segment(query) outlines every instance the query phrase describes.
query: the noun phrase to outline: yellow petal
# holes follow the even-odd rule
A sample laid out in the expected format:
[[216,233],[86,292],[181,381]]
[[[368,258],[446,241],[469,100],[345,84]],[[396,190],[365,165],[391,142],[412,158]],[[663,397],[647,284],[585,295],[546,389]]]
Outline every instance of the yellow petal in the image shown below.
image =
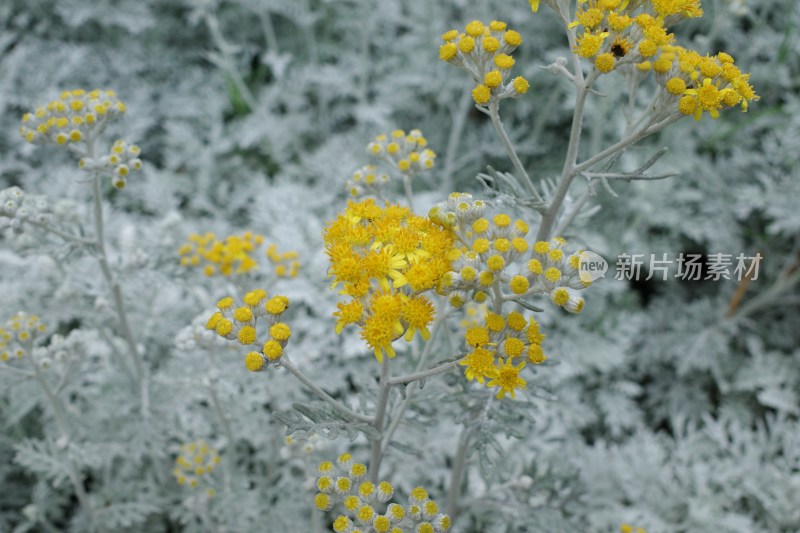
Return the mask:
[[425,341],[429,340],[431,336],[431,334],[427,327],[420,329],[420,334]]

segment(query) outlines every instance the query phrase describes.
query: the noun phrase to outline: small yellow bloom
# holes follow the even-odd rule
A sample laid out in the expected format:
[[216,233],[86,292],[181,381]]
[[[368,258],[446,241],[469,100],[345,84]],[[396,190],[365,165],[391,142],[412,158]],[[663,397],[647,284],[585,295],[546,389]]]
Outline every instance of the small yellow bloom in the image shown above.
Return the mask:
[[484,105],[488,104],[491,98],[491,89],[485,85],[476,85],[472,92],[472,95],[475,102],[480,105]]

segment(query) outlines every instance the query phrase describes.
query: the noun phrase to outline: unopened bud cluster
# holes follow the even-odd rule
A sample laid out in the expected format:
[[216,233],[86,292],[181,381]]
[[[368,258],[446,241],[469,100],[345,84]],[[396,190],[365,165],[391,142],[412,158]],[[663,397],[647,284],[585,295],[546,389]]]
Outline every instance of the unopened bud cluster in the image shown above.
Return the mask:
[[[173,474],[178,484],[196,488],[204,482],[208,482],[211,475],[220,463],[221,459],[216,449],[210,447],[203,439],[182,444],[179,454],[176,459]],[[216,492],[211,488],[207,488],[207,496],[213,496]]]
[[[393,171],[398,173],[407,184],[417,175],[430,170],[435,166],[436,153],[427,147],[428,142],[420,130],[414,129],[407,133],[403,130],[397,129],[388,134],[379,134],[367,146],[367,152]],[[391,182],[390,175],[381,171],[380,166],[368,165],[356,170],[346,185],[349,196],[358,198],[368,195],[383,199],[383,193]]]
[[376,136],[374,140],[368,144],[367,151],[372,155],[384,161],[403,174],[413,175],[424,170],[429,170],[434,167],[436,155],[431,149],[427,148],[427,140],[417,128],[407,133],[403,130],[392,130],[390,135],[383,134]]
[[628,523],[622,523],[619,529],[620,533],[646,533],[645,528],[641,527],[636,527]]
[[382,197],[391,181],[390,176],[384,172],[379,172],[377,166],[373,165],[365,165],[353,173],[350,180],[347,181],[346,187],[349,195],[355,198],[366,196]]
[[83,170],[89,172],[99,172],[106,171],[112,173],[112,184],[119,189],[124,188],[126,184],[126,178],[131,172],[140,171],[143,165],[140,158],[141,150],[137,145],[127,143],[123,140],[117,140],[113,145],[109,154],[96,158],[85,157],[79,160],[79,167]]
[[459,307],[471,298],[480,303],[486,300],[488,296],[510,299],[546,294],[552,302],[570,312],[579,313],[583,308],[585,301],[574,293],[590,285],[579,278],[579,251],[567,256],[564,251],[567,242],[560,238],[530,244],[525,238],[529,230],[527,223],[520,219],[513,221],[509,215],[500,213],[490,219],[486,217],[486,204],[479,200],[473,201],[471,195],[463,193],[452,193],[447,201],[435,205],[429,213],[430,219],[450,229],[458,236],[458,245],[450,251],[451,271],[441,278],[436,291],[449,297],[451,305]]
[[28,314],[23,312],[19,312],[4,323],[0,329],[0,361],[5,362],[12,357],[22,358],[33,347],[34,339],[45,332],[47,328],[40,320],[38,316]]
[[22,118],[22,125],[19,130],[20,136],[28,142],[36,144],[54,143],[59,145],[74,144],[96,138],[107,122],[126,111],[126,105],[118,99],[114,91],[97,89],[89,92],[81,89],[62,92],[59,98],[37,108],[33,112],[25,113]]
[[438,504],[430,498],[426,490],[421,487],[413,489],[405,506],[397,503],[389,503],[395,492],[390,482],[382,481],[376,484],[365,480],[368,470],[364,464],[354,462],[350,453],[345,453],[338,457],[336,462],[323,462],[319,464],[316,485],[318,492],[314,500],[316,508],[322,511],[327,511],[338,505],[342,507],[342,513],[333,521],[333,530],[337,533],[435,533],[449,531],[451,524],[450,517],[440,512]]
[[[207,321],[206,328],[214,331],[221,337],[230,341],[236,341],[245,346],[261,345],[261,351],[251,351],[246,354],[244,362],[247,369],[254,372],[262,371],[268,363],[277,363],[281,357],[291,335],[291,328],[279,319],[289,306],[289,300],[285,296],[277,295],[269,299],[265,290],[257,289],[244,294],[242,306],[237,306],[233,297],[222,298],[217,304],[218,310]],[[261,329],[267,333],[259,341],[258,320],[265,322]]]
[[14,229],[21,229],[22,225],[27,222],[43,225],[51,224],[56,222],[76,219],[74,205],[71,201],[63,200],[52,202],[46,196],[26,193],[18,187],[14,186],[0,191],[0,229],[7,227]]
[[505,22],[493,21],[486,25],[477,19],[466,25],[464,33],[454,29],[441,36],[445,42],[440,48],[439,55],[442,60],[467,70],[477,84],[472,93],[475,103],[481,106],[488,106],[492,100],[496,101],[526,93],[529,88],[529,81],[520,75],[510,80],[510,72],[516,62],[510,54],[523,42],[519,32],[508,29]]

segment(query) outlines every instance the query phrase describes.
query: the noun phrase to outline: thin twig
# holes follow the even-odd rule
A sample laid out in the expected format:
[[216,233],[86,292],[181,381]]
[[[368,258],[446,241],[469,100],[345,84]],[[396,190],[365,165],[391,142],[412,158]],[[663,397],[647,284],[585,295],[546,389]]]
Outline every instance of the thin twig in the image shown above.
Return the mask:
[[488,112],[494,127],[511,160],[519,179],[523,180],[526,186],[536,200],[541,202],[542,198],[533,183],[530,177],[521,162],[504,128],[499,116],[499,101],[496,99],[492,99],[489,105]]
[[236,462],[236,447],[234,438],[230,423],[223,411],[217,394],[213,386],[209,385],[207,388],[211,397],[214,410],[221,424],[228,443],[226,453],[226,467],[223,473],[224,479],[224,484],[226,491],[230,493],[231,487],[231,477],[234,473]]
[[66,241],[82,245],[94,245],[95,243],[93,240],[70,234],[62,231],[48,224],[30,220],[26,220],[27,223],[58,236]]
[[405,196],[410,210],[413,212],[414,211],[413,190],[411,181],[412,177],[404,173],[402,179],[403,183]]
[[321,399],[333,407],[341,414],[348,418],[363,422],[372,423],[375,419],[357,412],[345,406],[321,389],[302,373],[298,368],[294,366],[288,358],[284,356],[279,361],[278,366],[285,368],[307,387],[307,388]]
[[390,380],[390,385],[398,385],[416,381],[446,372],[456,367],[461,360],[461,359],[453,361],[448,361],[426,370],[396,377]]
[[446,192],[452,191],[452,177],[455,170],[455,158],[458,147],[463,137],[462,133],[465,125],[468,112],[472,99],[470,90],[465,89],[453,113],[454,118],[449,137],[447,146],[447,150],[442,178],[443,187]]
[[[103,275],[111,290],[114,307],[117,315],[120,329],[134,363],[136,375],[140,392],[140,407],[141,413],[146,420],[149,416],[149,405],[148,378],[145,366],[136,346],[129,324],[120,286],[113,273],[109,263],[105,245],[105,240],[100,175],[96,172],[93,177],[93,192],[95,235],[98,261]],[[93,147],[89,146],[88,155],[92,157]]]
[[595,172],[584,172],[580,174],[590,180],[593,179],[612,179],[624,181],[641,180],[645,180],[652,181],[666,179],[680,175],[680,172],[669,172],[662,174],[653,175],[634,173],[617,173]]

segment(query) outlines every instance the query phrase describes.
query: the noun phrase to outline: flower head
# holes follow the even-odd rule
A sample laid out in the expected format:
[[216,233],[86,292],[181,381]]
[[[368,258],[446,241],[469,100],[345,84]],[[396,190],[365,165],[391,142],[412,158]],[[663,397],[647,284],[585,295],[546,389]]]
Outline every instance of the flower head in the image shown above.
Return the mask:
[[465,69],[470,73],[476,85],[472,91],[474,102],[480,106],[487,106],[493,101],[525,94],[529,86],[527,80],[520,76],[509,80],[509,72],[516,62],[510,54],[522,43],[522,36],[516,31],[507,28],[506,22],[492,21],[488,25],[476,20],[466,25],[464,34],[452,29],[444,35],[445,44],[440,47],[439,55],[442,60]]
[[372,199],[356,203],[350,202],[347,209],[327,226],[324,238],[331,265],[330,274],[333,279],[333,287],[343,285],[341,292],[351,298],[348,302],[338,304],[336,330],[338,334],[349,324],[360,324],[362,337],[380,362],[385,352],[390,358],[396,355],[391,343],[402,335],[409,342],[418,330],[425,340],[429,335],[428,327],[434,316],[434,306],[423,293],[435,287],[449,268],[447,255],[456,236],[427,218],[416,216],[404,207],[388,204],[382,209]]
[[[180,448],[180,452],[175,461],[175,465],[172,473],[179,485],[196,488],[204,484],[213,484],[212,474],[221,461],[218,451],[207,444],[203,439],[184,443]],[[208,496],[213,496],[214,490],[210,488],[206,490]]]
[[[233,340],[243,345],[250,346],[259,344],[259,331],[261,331],[263,346],[260,352],[251,349],[244,357],[245,368],[253,372],[258,372],[271,363],[276,363],[281,357],[291,335],[291,328],[285,323],[278,321],[289,306],[289,300],[285,296],[277,295],[272,298],[267,298],[267,292],[262,289],[254,289],[243,296],[243,305],[238,307],[233,297],[226,297],[217,302],[218,311],[212,314],[206,324],[206,328],[214,331],[220,336],[228,340]],[[258,324],[264,322],[263,327]]]
[[114,91],[96,89],[88,92],[82,89],[77,89],[62,92],[58,98],[23,115],[20,136],[28,142],[36,144],[54,143],[59,145],[78,144],[97,137],[109,121],[126,111],[126,106],[117,97]]
[[493,368],[491,374],[492,380],[488,383],[487,387],[499,387],[500,389],[497,394],[497,398],[503,398],[506,394],[510,394],[513,399],[515,396],[515,390],[520,389],[525,389],[527,381],[518,376],[520,372],[525,366],[525,362],[520,362],[519,366],[513,366],[512,361],[507,359],[505,365],[499,364]]
[[0,362],[4,363],[13,358],[21,358],[32,349],[38,337],[47,331],[46,325],[40,321],[39,317],[35,315],[19,312],[7,320],[0,328]]
[[[348,458],[348,462],[323,462],[318,469],[319,475],[316,482],[318,492],[314,497],[314,506],[321,511],[327,511],[339,505],[342,513],[333,521],[333,530],[337,532],[372,531],[379,533],[394,533],[402,531],[414,531],[427,533],[444,532],[449,530],[451,523],[449,516],[439,512],[439,506],[434,500],[430,499],[427,491],[421,487],[414,488],[409,495],[407,506],[391,501],[394,495],[394,489],[389,481],[381,481],[376,484],[369,481],[358,482],[367,474],[365,465],[356,462],[351,468],[347,466],[351,459],[349,454],[345,454]],[[357,472],[352,471],[356,466],[363,467]]]

